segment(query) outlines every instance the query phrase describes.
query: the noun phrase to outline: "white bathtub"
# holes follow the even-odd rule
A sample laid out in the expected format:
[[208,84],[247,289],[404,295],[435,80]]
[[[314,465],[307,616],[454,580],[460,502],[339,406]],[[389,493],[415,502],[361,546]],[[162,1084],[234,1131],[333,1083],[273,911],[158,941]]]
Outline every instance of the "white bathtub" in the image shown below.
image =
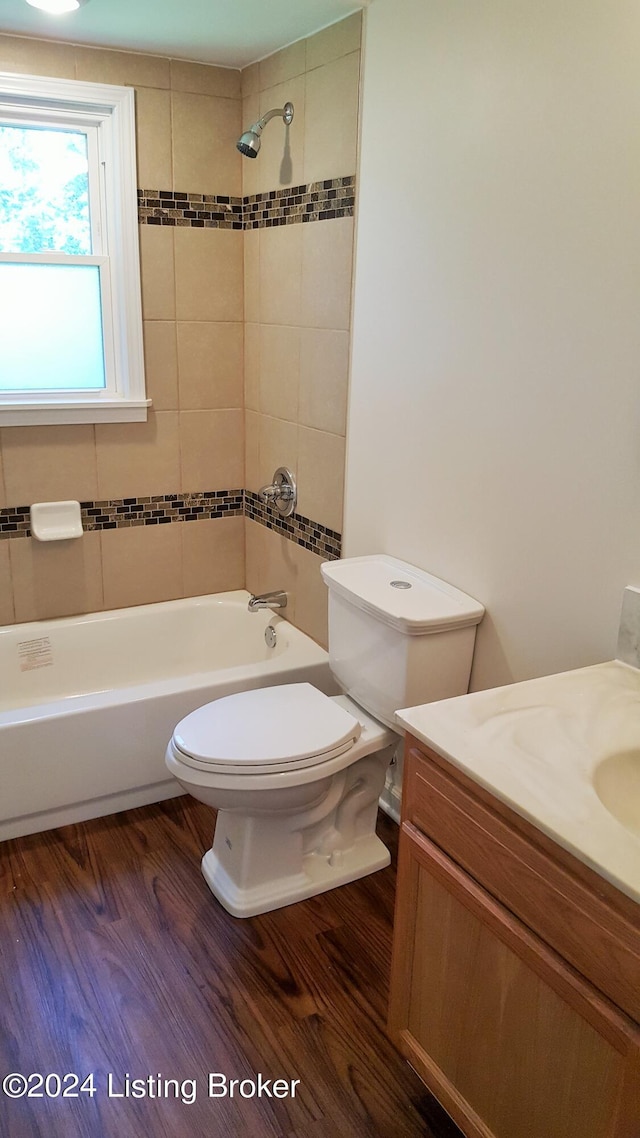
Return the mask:
[[[247,612],[247,592],[238,591],[96,614],[9,626],[0,629],[0,840],[31,833],[149,803],[183,793],[164,768],[164,751],[176,723],[196,707],[225,695],[257,687],[307,680],[331,695],[337,690],[330,674],[327,653],[286,621],[270,611]],[[277,645],[269,649],[263,636],[268,623],[276,629]]]

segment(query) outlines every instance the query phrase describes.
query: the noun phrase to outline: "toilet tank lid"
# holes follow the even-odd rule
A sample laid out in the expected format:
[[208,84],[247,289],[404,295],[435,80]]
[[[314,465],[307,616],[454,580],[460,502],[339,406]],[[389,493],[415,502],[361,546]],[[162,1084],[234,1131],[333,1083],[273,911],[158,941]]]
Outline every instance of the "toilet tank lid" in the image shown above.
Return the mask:
[[398,559],[382,554],[376,554],[323,563],[320,571],[327,586],[362,610],[370,612],[386,623],[409,635],[429,634],[449,629],[478,625],[484,614],[484,606],[460,590],[422,570]]

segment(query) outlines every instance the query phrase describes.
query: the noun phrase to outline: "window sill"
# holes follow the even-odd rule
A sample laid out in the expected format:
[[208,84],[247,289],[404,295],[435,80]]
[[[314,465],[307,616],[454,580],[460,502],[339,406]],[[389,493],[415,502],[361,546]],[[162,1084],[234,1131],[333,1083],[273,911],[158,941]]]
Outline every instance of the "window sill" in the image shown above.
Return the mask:
[[0,405],[0,426],[21,426],[34,425],[140,422],[147,421],[147,412],[152,400],[105,400],[96,401],[78,401],[29,403]]

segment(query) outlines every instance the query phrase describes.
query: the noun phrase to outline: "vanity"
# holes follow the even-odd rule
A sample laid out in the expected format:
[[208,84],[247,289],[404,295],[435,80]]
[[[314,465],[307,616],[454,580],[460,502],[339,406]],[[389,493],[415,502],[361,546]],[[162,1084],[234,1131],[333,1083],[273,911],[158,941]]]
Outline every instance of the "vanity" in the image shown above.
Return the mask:
[[468,1138],[640,1138],[640,670],[617,661],[405,710],[397,715],[407,734],[389,1026],[398,1047]]

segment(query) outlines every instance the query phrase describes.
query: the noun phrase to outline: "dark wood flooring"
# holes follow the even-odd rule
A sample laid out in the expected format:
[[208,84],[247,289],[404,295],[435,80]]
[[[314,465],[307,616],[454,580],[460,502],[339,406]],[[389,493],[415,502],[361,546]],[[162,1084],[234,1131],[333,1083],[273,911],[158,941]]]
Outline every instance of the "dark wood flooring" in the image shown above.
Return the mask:
[[[395,877],[394,866],[353,884],[271,914],[243,921],[230,917],[211,896],[198,865],[212,838],[214,812],[185,796],[161,804],[0,844],[0,1078],[10,1073],[94,1076],[95,1095],[78,1091],[78,1097],[24,1097],[13,1100],[0,1090],[0,1135],[4,1138],[362,1138],[458,1138],[459,1133],[389,1042],[385,1030]],[[300,1079],[295,1098],[208,1097],[208,1073],[250,1080],[259,1072],[266,1078]],[[112,1074],[112,1091],[123,1093],[127,1072],[131,1079],[196,1080],[196,1101],[185,1103],[168,1087],[168,1097],[109,1098],[108,1079]],[[395,853],[397,828],[381,815],[380,834]],[[191,1098],[191,1084],[184,1084],[184,1098]]]

